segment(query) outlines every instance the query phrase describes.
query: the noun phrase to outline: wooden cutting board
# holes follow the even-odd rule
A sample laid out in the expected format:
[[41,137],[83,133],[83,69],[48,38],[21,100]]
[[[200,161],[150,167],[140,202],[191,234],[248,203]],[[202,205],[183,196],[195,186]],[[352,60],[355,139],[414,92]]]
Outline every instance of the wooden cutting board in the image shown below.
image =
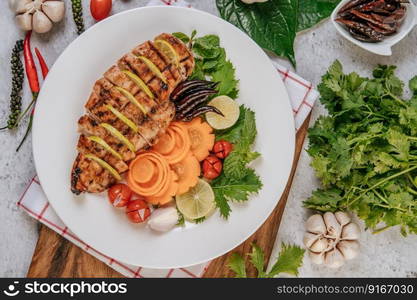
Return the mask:
[[[115,271],[104,263],[90,255],[44,225],[40,225],[39,237],[28,273],[27,277],[31,278],[60,277],[72,277],[76,278],[89,277],[124,277],[121,274]],[[306,134],[310,117],[309,116],[297,133],[296,140],[296,148],[293,166],[287,185],[281,198],[277,206],[262,226],[249,238],[243,243],[228,253],[212,261],[203,277],[211,278],[216,277],[233,277],[234,275],[227,266],[228,259],[232,252],[247,253],[251,250],[251,244],[255,241],[264,250],[266,259],[265,266],[268,264],[268,260],[271,255],[272,250],[279,226],[285,207]],[[247,263],[249,277],[256,277],[256,271],[251,265]]]

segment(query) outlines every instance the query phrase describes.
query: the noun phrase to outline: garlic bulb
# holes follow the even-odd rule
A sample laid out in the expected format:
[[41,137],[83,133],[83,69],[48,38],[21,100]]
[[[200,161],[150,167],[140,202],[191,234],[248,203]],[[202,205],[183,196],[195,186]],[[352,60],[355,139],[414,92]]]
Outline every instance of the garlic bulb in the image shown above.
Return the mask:
[[269,1],[267,0],[240,0],[243,2],[247,4],[249,4],[264,2]]
[[150,218],[148,222],[149,227],[154,230],[164,232],[168,231],[175,227],[175,226],[178,222],[178,213],[176,208],[171,206],[172,207],[159,208],[153,211]]
[[358,240],[360,236],[360,230],[358,225],[351,222],[349,215],[344,212],[337,212],[335,213],[327,212],[323,215],[317,214],[310,216],[306,222],[306,232],[304,236],[304,245],[308,248],[311,261],[316,264],[324,264],[329,267],[333,268],[337,268],[343,265],[345,261],[355,258],[359,252],[359,244]]
[[45,33],[51,30],[53,23],[57,23],[63,19],[65,12],[65,5],[63,1],[47,0],[9,0],[10,6],[16,14],[16,21],[20,28],[26,31],[33,30],[38,33]]

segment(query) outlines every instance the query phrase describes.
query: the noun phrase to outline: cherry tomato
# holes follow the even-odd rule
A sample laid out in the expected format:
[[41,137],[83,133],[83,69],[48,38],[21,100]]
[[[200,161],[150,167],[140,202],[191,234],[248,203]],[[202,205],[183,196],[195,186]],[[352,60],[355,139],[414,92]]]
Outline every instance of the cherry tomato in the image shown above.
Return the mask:
[[221,159],[224,159],[229,155],[233,148],[232,144],[230,142],[222,140],[220,140],[215,143],[213,147],[213,151],[216,156]]
[[112,8],[112,0],[91,0],[90,3],[90,8],[91,14],[95,20],[99,21],[109,16],[110,12]]
[[123,207],[127,205],[127,204],[130,200],[132,196],[132,192],[130,188],[127,185],[123,184],[114,184],[108,191],[108,197],[111,204],[115,207]]
[[138,199],[129,202],[126,208],[126,214],[130,221],[134,223],[141,223],[143,222],[150,216],[151,212],[149,207],[144,198],[138,195]]
[[217,177],[221,174],[222,168],[222,162],[216,156],[210,155],[204,160],[202,165],[203,171],[203,176],[208,179],[213,179]]

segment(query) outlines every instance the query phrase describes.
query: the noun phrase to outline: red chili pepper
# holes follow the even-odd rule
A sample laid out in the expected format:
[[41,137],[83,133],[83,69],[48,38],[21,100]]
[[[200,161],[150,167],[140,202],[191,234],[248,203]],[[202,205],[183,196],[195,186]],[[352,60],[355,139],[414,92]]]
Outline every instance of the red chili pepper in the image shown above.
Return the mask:
[[40,89],[39,81],[37,73],[36,67],[31,50],[30,41],[31,35],[31,31],[29,31],[26,35],[24,42],[24,55],[25,67],[27,76],[30,86],[32,93],[37,94],[39,93]]
[[43,77],[43,79],[45,79],[49,71],[49,69],[42,55],[38,49],[38,48],[35,47],[35,52],[38,59],[39,63],[40,64]]

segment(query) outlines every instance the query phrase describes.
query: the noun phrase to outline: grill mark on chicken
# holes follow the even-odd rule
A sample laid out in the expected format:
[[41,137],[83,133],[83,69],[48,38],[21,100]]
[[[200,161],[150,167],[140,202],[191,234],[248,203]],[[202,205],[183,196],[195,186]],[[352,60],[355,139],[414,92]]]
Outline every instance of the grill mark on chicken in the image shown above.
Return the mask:
[[[79,153],[74,163],[71,175],[71,189],[76,195],[85,191],[95,193],[103,191],[117,181],[111,173],[95,161],[87,158],[84,154],[92,154],[106,162],[121,174],[127,170],[127,163],[136,156],[127,146],[99,124],[104,122],[109,124],[121,132],[139,150],[144,149],[157,142],[158,137],[163,134],[175,116],[175,106],[169,99],[170,94],[180,81],[185,79],[184,70],[191,73],[194,66],[194,60],[185,44],[178,44],[175,39],[168,39],[169,35],[164,34],[164,39],[171,43],[176,43],[172,46],[179,51],[181,60],[180,67],[174,65],[155,47],[151,41],[146,42],[136,47],[129,53],[125,55],[106,71],[104,75],[94,84],[92,92],[85,106],[88,114],[81,117],[79,121],[79,130],[82,134],[77,145]],[[129,71],[139,76],[153,93],[155,100],[151,99],[123,70]],[[122,156],[122,161],[99,144],[88,139],[92,135],[100,137],[114,150]],[[108,109],[107,104],[111,105],[137,126],[139,134]],[[158,68],[166,79],[166,83],[152,72],[145,62],[138,58],[139,55],[147,58]],[[132,94],[135,98],[146,110],[146,114],[127,97],[115,87],[120,87]],[[191,67],[191,71],[183,66],[187,64]],[[190,53],[186,57],[184,53]]]

